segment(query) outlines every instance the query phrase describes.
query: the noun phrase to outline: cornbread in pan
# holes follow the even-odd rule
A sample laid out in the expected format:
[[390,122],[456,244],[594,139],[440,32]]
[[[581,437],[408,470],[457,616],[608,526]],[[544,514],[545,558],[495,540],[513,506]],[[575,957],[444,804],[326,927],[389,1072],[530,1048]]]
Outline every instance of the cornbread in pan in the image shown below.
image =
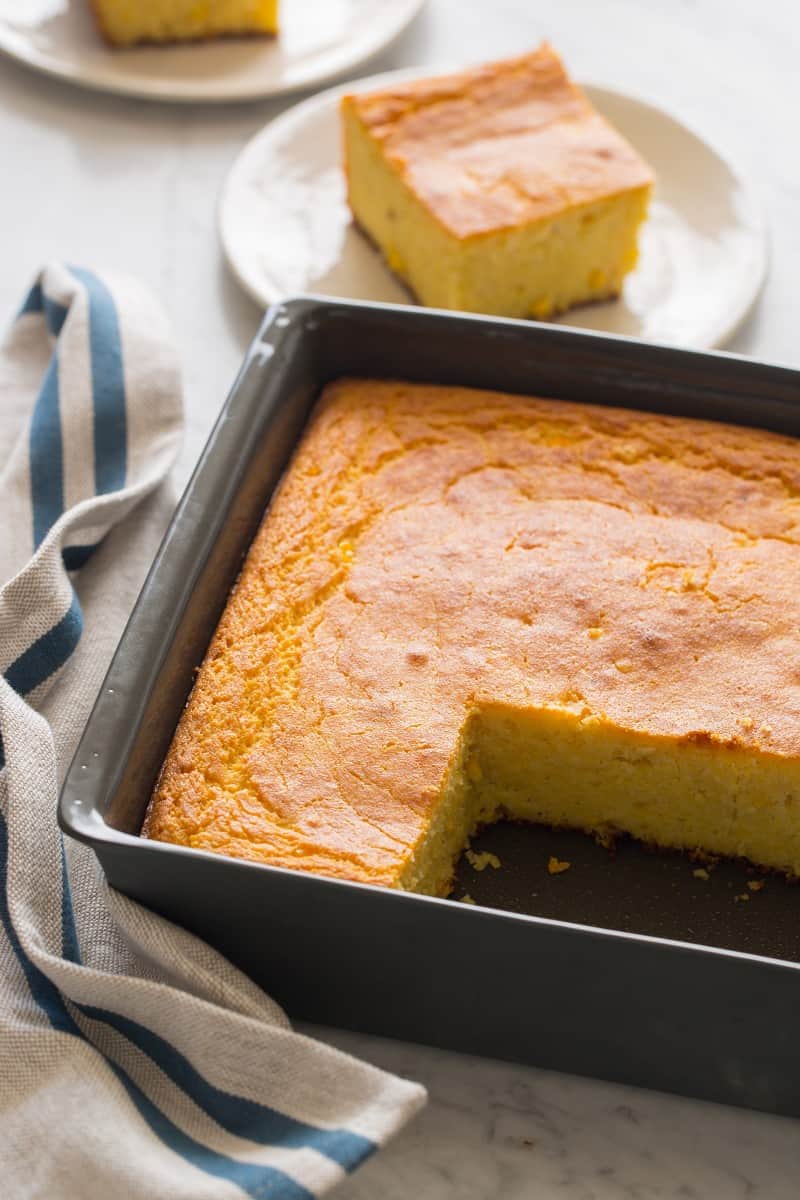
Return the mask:
[[399,84],[379,93],[346,95],[341,104],[349,203],[356,221],[381,250],[388,264],[424,305],[518,317],[546,318],[575,304],[616,296],[637,258],[637,233],[646,211],[653,183],[652,171],[627,141],[596,112],[548,44],[533,53],[439,78]]
[[200,670],[152,798],[144,835],[286,868],[445,895],[456,859],[476,826],[502,815],[609,835],[622,830],[651,844],[746,857],[763,866],[800,874],[800,449],[790,438],[734,426],[467,389],[365,380],[341,380],[327,387],[252,547]]
[[249,33],[273,34],[278,32],[278,0],[90,0],[99,28],[108,42],[116,46],[204,39],[222,35]]

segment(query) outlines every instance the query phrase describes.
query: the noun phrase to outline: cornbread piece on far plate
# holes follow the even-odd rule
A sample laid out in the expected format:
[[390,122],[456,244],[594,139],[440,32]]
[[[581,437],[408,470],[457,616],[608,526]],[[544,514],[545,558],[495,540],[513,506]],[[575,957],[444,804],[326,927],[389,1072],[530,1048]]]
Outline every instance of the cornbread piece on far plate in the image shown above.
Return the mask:
[[145,43],[164,43],[212,38],[218,36],[240,34],[274,34],[278,32],[278,0],[90,0],[100,31],[110,44],[122,47]]
[[415,891],[447,893],[455,861],[477,828],[502,816],[610,835],[621,830],[650,844],[748,858],[757,865],[800,875],[800,452],[796,439],[723,424],[455,387],[359,379],[328,385],[257,535],[199,672],[155,790],[144,831],[149,837],[278,866]]
[[383,92],[345,95],[341,105],[349,204],[356,221],[380,249],[389,265],[424,305],[517,317],[546,318],[579,303],[616,296],[637,259],[637,230],[645,217],[653,182],[652,171],[633,148],[592,106],[548,44],[530,54],[443,77],[398,84]]

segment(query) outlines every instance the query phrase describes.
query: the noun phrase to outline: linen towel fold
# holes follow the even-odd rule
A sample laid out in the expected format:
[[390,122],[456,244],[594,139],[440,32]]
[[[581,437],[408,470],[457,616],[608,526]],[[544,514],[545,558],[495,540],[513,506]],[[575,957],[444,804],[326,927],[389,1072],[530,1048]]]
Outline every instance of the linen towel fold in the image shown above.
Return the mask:
[[424,1090],[293,1032],[278,1005],[206,944],[107,888],[92,851],[62,838],[55,821],[58,785],[168,516],[170,497],[159,487],[175,456],[181,425],[179,374],[164,319],[154,301],[134,283],[54,263],[33,286],[0,351],[0,731],[3,760],[0,788],[0,1193],[16,1200],[45,1196],[65,1200],[217,1200],[243,1196],[302,1200],[325,1192],[391,1136],[424,1102]]

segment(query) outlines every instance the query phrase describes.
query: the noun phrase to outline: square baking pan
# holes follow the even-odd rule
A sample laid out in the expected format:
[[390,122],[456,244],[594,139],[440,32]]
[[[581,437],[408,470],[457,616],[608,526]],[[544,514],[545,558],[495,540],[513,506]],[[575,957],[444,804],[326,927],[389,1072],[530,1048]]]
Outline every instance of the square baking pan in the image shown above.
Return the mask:
[[[325,382],[342,375],[395,378],[487,388],[751,425],[800,437],[800,372],[717,354],[700,354],[548,326],[400,307],[297,298],[268,312],[169,528],[120,644],[63,788],[59,817],[64,831],[93,846],[111,885],[210,941],[274,995],[291,1017],[800,1116],[800,888],[774,876],[761,884],[743,863],[720,864],[708,879],[682,854],[654,854],[629,840],[612,856],[583,835],[499,824],[482,833],[475,848],[497,851],[504,867],[480,872],[461,862],[455,896],[471,895],[473,904],[328,879],[139,838],[150,793],[193,680],[251,540]],[[551,877],[545,869],[550,853],[573,864],[569,872]]]

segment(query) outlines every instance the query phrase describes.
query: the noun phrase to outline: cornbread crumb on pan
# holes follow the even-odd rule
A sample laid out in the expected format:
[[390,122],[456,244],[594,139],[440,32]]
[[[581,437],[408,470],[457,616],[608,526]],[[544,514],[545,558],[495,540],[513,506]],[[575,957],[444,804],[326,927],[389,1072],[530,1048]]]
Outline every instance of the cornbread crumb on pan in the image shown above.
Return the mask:
[[387,263],[424,305],[543,320],[573,305],[616,296],[637,258],[637,236],[653,187],[652,171],[624,138],[596,112],[548,44],[530,54],[437,78],[397,84],[384,92],[346,95],[341,104],[349,203],[356,221],[382,251]]
[[555,856],[550,856],[547,865],[547,870],[550,875],[558,875],[563,873],[570,869],[572,865],[571,861],[564,860],[560,860]]
[[482,872],[488,865],[494,869],[499,869],[501,865],[501,861],[498,856],[490,852],[474,852],[468,848],[465,855],[470,865],[476,872]]
[[204,39],[223,35],[252,33],[275,34],[278,30],[278,0],[90,0],[101,32],[110,44],[123,47],[138,44]]
[[284,867],[435,894],[449,891],[455,861],[476,828],[503,815],[610,836],[620,830],[649,843],[713,855],[745,856],[757,865],[800,874],[800,461],[794,440],[751,429],[467,389],[358,379],[328,385],[245,562],[176,732],[147,816],[145,836]]

